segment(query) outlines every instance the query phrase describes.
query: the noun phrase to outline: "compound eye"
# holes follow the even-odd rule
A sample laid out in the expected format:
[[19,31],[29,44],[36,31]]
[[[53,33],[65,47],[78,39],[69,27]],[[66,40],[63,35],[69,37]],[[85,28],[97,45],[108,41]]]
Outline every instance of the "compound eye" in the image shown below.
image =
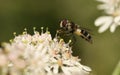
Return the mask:
[[60,27],[66,27],[68,20],[65,19],[60,22]]

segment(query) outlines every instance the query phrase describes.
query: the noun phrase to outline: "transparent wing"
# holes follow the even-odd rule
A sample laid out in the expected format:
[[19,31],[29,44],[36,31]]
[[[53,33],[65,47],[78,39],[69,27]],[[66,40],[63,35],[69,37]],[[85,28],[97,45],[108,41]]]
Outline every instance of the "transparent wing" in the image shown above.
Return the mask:
[[88,28],[83,27],[77,24],[75,25],[80,29],[87,31],[89,34],[93,35],[92,30]]

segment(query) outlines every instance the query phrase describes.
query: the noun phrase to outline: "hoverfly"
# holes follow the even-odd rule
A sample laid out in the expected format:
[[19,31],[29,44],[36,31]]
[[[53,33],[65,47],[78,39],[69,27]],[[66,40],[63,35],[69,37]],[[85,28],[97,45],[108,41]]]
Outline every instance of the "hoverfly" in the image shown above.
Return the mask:
[[80,27],[78,26],[80,25],[75,24],[75,23],[70,21],[66,19],[65,19],[61,21],[60,24],[60,28],[57,32],[57,33],[62,35],[62,33],[66,34],[67,35],[71,34],[75,34],[82,37],[84,39],[90,43],[92,43],[92,38],[90,34],[89,35],[88,31]]

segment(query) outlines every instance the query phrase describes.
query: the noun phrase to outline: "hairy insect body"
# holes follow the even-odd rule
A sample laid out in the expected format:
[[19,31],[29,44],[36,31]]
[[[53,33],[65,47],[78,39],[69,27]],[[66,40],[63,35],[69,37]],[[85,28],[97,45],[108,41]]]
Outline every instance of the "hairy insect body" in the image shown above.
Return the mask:
[[92,43],[92,39],[90,34],[85,30],[81,28],[76,24],[66,19],[65,19],[61,21],[60,24],[60,30],[59,28],[58,33],[71,34],[75,34],[82,37],[82,38],[91,43]]

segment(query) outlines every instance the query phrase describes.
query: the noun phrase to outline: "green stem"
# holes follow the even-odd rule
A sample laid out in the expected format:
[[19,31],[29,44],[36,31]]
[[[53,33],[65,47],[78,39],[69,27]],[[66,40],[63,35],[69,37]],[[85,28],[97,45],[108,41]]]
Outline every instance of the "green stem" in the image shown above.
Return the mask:
[[116,70],[114,70],[112,75],[120,75],[120,60],[115,69]]

